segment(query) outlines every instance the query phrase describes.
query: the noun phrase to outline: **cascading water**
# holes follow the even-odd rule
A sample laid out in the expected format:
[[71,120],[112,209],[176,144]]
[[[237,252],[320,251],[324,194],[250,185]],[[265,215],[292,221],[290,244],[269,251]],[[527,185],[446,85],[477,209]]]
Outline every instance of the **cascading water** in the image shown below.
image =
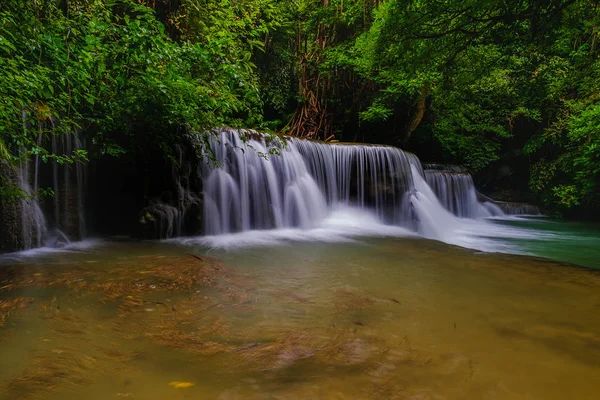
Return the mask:
[[425,175],[426,181],[438,198],[445,209],[462,218],[482,218],[494,216],[500,216],[504,214],[501,208],[490,202],[479,202],[473,180],[470,174],[464,172],[446,171],[435,169],[425,169]]
[[[498,243],[494,238],[530,237],[505,225],[488,222],[481,218],[502,214],[501,210],[490,201],[479,203],[471,177],[465,173],[457,175],[442,174],[438,175],[423,170],[418,158],[395,147],[315,142],[293,138],[273,138],[250,131],[222,130],[209,140],[208,146],[213,155],[212,162],[203,164],[202,169],[204,208],[205,236],[180,239],[185,243],[196,243],[218,247],[232,247],[270,244],[291,240],[322,240],[327,241],[350,240],[355,236],[406,236],[415,234],[457,245],[489,251],[516,251]],[[438,177],[441,182],[438,189],[444,196],[436,195],[435,186]],[[454,204],[445,199],[445,195],[458,197]],[[432,180],[433,189],[426,180]]]
[[[73,238],[80,239],[86,235],[84,211],[85,164],[78,162],[61,164],[56,161],[52,161],[52,187],[54,195],[47,199],[48,206],[52,211],[51,216],[54,218],[49,218],[49,227],[55,234],[55,238],[60,242]],[[80,139],[77,132],[66,131],[58,135],[52,135],[51,147],[52,153],[72,158],[79,150],[85,149],[85,145]],[[36,186],[39,178],[36,174],[35,178]]]
[[417,228],[420,234],[429,238],[447,241],[448,228],[457,225],[458,218],[444,208],[440,201],[419,170],[411,165],[411,171],[415,189],[410,196],[410,202],[413,209],[415,218],[418,220]]
[[308,228],[324,217],[326,205],[324,196],[311,176],[301,155],[293,145],[286,149],[279,148],[283,155],[266,160],[269,145],[263,137],[250,140],[246,145],[235,131],[223,131],[219,136],[211,141],[210,145],[219,166],[205,165],[203,175],[204,179],[204,199],[205,233],[211,235],[259,229],[279,228],[297,226]]
[[[242,132],[241,137],[236,131],[224,130],[210,141],[210,146],[219,168],[206,164],[203,171],[204,187],[205,233],[211,235],[262,229],[299,227],[305,229],[316,227],[328,214],[332,208],[343,206],[353,206],[371,211],[383,221],[394,224],[400,224],[408,220],[410,209],[407,205],[406,196],[412,186],[411,165],[420,170],[420,164],[417,158],[396,148],[381,146],[328,144],[291,138],[285,139],[285,146],[278,140],[271,140],[253,132]],[[280,154],[267,157],[271,148]]]
[[380,220],[397,225],[407,222],[410,218],[406,194],[413,188],[412,176],[410,172],[412,166],[422,173],[420,162],[416,156],[393,147],[369,145],[328,144],[292,138],[290,146],[295,146],[303,157],[311,174],[315,179],[330,205],[349,205],[371,210]]
[[[168,238],[181,235],[205,234],[202,238],[189,237],[180,240],[221,246],[268,243],[282,240],[346,240],[354,236],[402,236],[419,234],[426,237],[464,246],[482,249],[498,249],[484,241],[493,235],[514,238],[518,234],[503,226],[482,221],[481,218],[503,214],[492,200],[480,202],[471,177],[464,172],[424,171],[417,157],[394,147],[316,142],[294,138],[274,138],[254,132],[225,129],[210,137],[207,150],[214,156],[207,162],[197,163],[184,161],[183,149],[179,148],[179,164],[173,166],[174,196],[157,199],[141,216],[153,222],[153,238]],[[20,186],[29,196],[21,203],[23,248],[54,246],[84,236],[83,193],[85,182],[85,166],[81,164],[42,163],[38,155],[22,163],[18,175]],[[42,135],[38,141],[40,146],[50,146],[53,153],[70,157],[85,146],[75,133],[66,133],[45,144]],[[39,200],[35,194],[37,190],[51,186],[56,195]]]
[[505,214],[510,215],[541,215],[540,210],[537,206],[529,204],[524,203],[506,202],[497,202],[498,206],[502,209]]
[[[32,190],[29,182],[30,178],[30,162],[21,162],[18,171],[18,180],[20,188],[23,192],[24,197],[21,201],[21,215],[22,245],[24,249],[29,249],[43,246],[47,233],[46,221],[40,206],[38,196],[35,195],[36,188]],[[36,163],[36,176],[38,169]]]
[[[18,169],[18,183],[25,196],[21,201],[21,248],[26,249],[47,246],[55,247],[67,244],[72,239],[79,239],[85,236],[85,224],[83,204],[84,200],[85,170],[85,165],[79,162],[62,164],[55,160],[48,164],[42,162],[37,153],[33,158],[21,162]],[[40,132],[37,142],[38,147],[48,146],[53,154],[69,157],[75,155],[77,151],[84,149],[85,145],[79,138],[76,132],[65,132],[58,135],[53,135],[49,144],[44,143],[44,135]],[[54,193],[53,196],[40,197],[38,191],[50,187]]]

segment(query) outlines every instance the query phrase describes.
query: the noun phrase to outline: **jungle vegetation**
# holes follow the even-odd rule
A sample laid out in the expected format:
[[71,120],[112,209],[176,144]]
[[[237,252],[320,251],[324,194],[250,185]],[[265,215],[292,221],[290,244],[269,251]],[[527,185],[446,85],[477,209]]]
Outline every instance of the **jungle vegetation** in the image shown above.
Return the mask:
[[[37,153],[45,161],[55,160],[61,163],[84,162],[100,155],[126,157],[159,149],[168,158],[172,147],[185,134],[205,135],[214,126],[255,128],[323,140],[342,140],[393,144],[417,153],[422,159],[465,165],[483,182],[504,164],[511,164],[510,175],[549,210],[580,216],[600,209],[600,0],[59,0],[2,0],[0,7],[0,158],[13,165]],[[93,146],[68,157],[53,153],[40,144],[40,136],[61,135],[75,130],[86,136]],[[3,200],[19,194],[4,181],[0,193]]]

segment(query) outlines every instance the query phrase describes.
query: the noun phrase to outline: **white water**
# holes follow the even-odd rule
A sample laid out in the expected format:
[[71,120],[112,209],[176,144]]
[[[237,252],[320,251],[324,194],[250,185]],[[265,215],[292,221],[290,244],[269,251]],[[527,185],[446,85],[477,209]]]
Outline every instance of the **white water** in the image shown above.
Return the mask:
[[[41,162],[40,155],[36,154],[32,159],[22,161],[19,166],[18,175],[19,186],[26,196],[21,202],[21,224],[22,246],[26,250],[44,247],[60,247],[70,244],[71,239],[80,239],[85,236],[85,223],[83,205],[83,193],[85,181],[85,166],[80,162],[71,163],[66,162],[62,164],[54,160],[47,164]],[[73,156],[77,151],[85,148],[85,144],[81,142],[76,132],[64,132],[59,135],[52,135],[50,143],[43,143],[43,134],[39,133],[37,145],[41,147],[46,146],[50,148],[52,154],[69,157]],[[52,188],[54,195],[44,198],[41,203],[39,190]],[[24,130],[28,128],[27,115],[23,113]],[[45,216],[43,209],[47,211]]]
[[82,252],[97,248],[110,242],[108,242],[102,239],[84,239],[86,240],[76,241],[53,247],[48,245],[43,247],[33,248],[27,250],[10,253],[0,254],[0,265],[5,264],[11,264],[17,262],[25,262],[28,260],[51,255],[56,255],[65,253]]
[[329,215],[327,216],[315,226],[309,229],[305,229],[298,227],[262,230],[252,230],[228,234],[214,235],[171,239],[172,242],[188,245],[199,245],[214,248],[233,249],[238,248],[289,244],[295,242],[319,241],[324,242],[353,242],[362,237],[416,237],[416,233],[404,227],[384,224],[374,214],[356,207],[340,207],[330,211]]
[[[206,164],[203,172],[204,178],[205,236],[172,239],[182,244],[226,248],[278,245],[299,241],[354,241],[361,237],[388,236],[398,237],[419,236],[465,247],[486,251],[520,252],[518,247],[496,240],[500,238],[539,238],[539,232],[494,223],[485,219],[504,215],[496,205],[477,202],[475,189],[469,177],[457,203],[462,211],[455,215],[447,209],[427,182],[419,160],[413,155],[392,147],[363,145],[328,144],[290,138],[283,147],[278,140],[270,141],[257,133],[246,131],[238,132],[224,129],[210,144],[219,168]],[[269,155],[270,149],[275,149],[279,154]]]
[[[380,220],[399,225],[408,219],[405,197],[411,186],[410,164],[420,169],[420,164],[415,156],[392,147],[327,144],[290,138],[284,147],[279,141],[269,142],[263,137],[251,132],[241,133],[248,136],[244,142],[236,131],[224,130],[210,144],[220,168],[206,164],[203,171],[204,197],[205,233],[209,235],[224,234],[254,230],[293,228],[310,229],[318,227],[334,209],[345,206],[355,206],[362,210],[368,210],[377,216]],[[273,148],[281,154],[266,156]]]
[[[21,201],[21,225],[23,245],[25,249],[40,247],[44,244],[47,234],[46,220],[40,207],[38,196],[35,194],[35,190],[30,187],[29,180],[30,173],[29,168],[29,162],[21,162],[18,172],[18,177],[19,185],[25,196]],[[38,170],[36,162],[36,175]]]
[[[291,138],[283,146],[280,140],[271,141],[254,132],[243,132],[244,141],[236,130],[223,130],[209,143],[219,167],[209,164],[203,166],[205,236],[171,239],[177,242],[219,248],[278,245],[299,241],[320,241],[325,242],[356,241],[363,237],[403,237],[418,236],[485,251],[521,252],[517,246],[497,239],[510,238],[541,239],[540,232],[493,223],[487,217],[503,215],[501,211],[490,203],[478,203],[471,178],[462,178],[467,184],[459,191],[438,185],[437,193],[430,187],[417,157],[394,147],[362,145],[328,144]],[[65,212],[76,207],[79,235],[84,233],[82,196],[84,168],[76,164],[74,170],[54,163],[50,175],[56,194],[46,206],[50,215],[47,221],[36,198],[23,203],[23,232],[29,248],[44,246],[53,247],[69,245],[69,237],[61,229],[73,230],[75,219]],[[30,194],[40,186],[40,163],[38,158],[21,166],[20,174],[21,186]],[[83,146],[76,135],[65,135],[60,142],[53,140],[53,152],[68,155]],[[449,210],[448,199],[460,191],[455,202],[462,211]],[[173,232],[180,230],[180,222],[173,225]],[[34,174],[30,172],[30,165],[35,166]],[[273,148],[278,154],[269,154]]]
[[475,186],[472,177],[468,173],[460,172],[433,170],[425,170],[425,177],[426,181],[440,201],[443,207],[459,217],[468,218],[485,218],[495,216],[500,216],[504,214],[503,210],[496,205],[490,202],[482,202],[478,201]]
[[514,227],[502,224],[493,223],[492,219],[512,219],[516,217],[489,214],[484,218],[460,218],[448,211],[443,205],[417,169],[413,168],[412,172],[416,191],[411,196],[411,202],[418,220],[418,229],[421,236],[459,246],[490,252],[501,252],[525,254],[517,244],[510,244],[501,239],[516,239],[543,240],[549,238],[548,233],[522,228]]

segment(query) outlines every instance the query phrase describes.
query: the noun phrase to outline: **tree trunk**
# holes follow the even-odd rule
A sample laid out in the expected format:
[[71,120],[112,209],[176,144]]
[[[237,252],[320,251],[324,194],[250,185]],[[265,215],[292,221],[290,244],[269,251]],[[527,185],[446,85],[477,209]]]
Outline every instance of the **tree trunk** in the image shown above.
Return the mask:
[[404,131],[402,135],[401,141],[405,142],[409,140],[412,134],[418,127],[422,121],[426,110],[427,89],[424,85],[421,90],[409,112],[409,116]]

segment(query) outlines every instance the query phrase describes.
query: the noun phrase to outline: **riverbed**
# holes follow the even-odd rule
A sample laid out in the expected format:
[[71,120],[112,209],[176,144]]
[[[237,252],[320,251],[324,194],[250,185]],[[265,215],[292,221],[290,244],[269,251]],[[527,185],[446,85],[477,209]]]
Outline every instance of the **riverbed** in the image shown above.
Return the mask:
[[[288,239],[236,247],[216,246],[217,241],[180,240],[168,242],[142,242],[120,239],[85,242],[68,250],[4,256],[0,272],[0,347],[0,399],[268,399],[537,399],[596,398],[600,385],[600,274],[593,269],[542,258],[480,251],[416,237],[360,237],[331,241],[296,240]],[[523,229],[523,221],[500,221],[495,224]],[[493,239],[497,243],[516,246],[519,240]],[[536,253],[537,249],[521,245],[522,252]]]

